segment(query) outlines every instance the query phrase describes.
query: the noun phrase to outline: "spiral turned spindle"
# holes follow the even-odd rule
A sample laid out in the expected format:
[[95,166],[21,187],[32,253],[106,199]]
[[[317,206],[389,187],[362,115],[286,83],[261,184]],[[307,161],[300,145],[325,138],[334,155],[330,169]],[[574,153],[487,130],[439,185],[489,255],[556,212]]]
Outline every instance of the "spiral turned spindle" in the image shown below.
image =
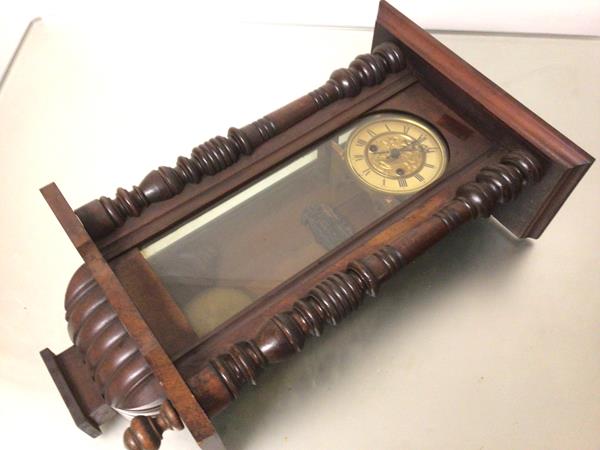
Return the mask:
[[262,368],[269,364],[280,362],[294,353],[301,351],[308,336],[320,336],[326,324],[335,325],[360,306],[366,295],[374,295],[380,284],[399,269],[403,264],[402,256],[392,247],[384,247],[368,257],[350,264],[346,271],[332,274],[313,288],[306,297],[296,302],[291,309],[272,317],[253,340],[236,343],[228,353],[223,354],[212,360],[211,364],[226,385],[233,398],[237,398],[242,386],[248,382],[256,385],[256,378]]
[[444,223],[449,231],[466,222],[481,217],[489,217],[497,205],[506,203],[515,199],[524,187],[539,181],[543,174],[540,162],[528,152],[518,150],[509,153],[502,158],[499,163],[483,168],[476,177],[475,181],[461,186],[457,191],[455,199],[448,204],[434,215]]
[[334,71],[329,79],[323,86],[280,109],[240,129],[230,127],[227,137],[218,136],[194,148],[190,157],[180,156],[174,168],[162,166],[148,174],[139,185],[129,190],[119,188],[114,199],[103,197],[92,201],[77,209],[76,213],[92,237],[96,239],[104,237],[123,225],[129,217],[138,217],[149,205],[169,199],[182,192],[186,185],[199,183],[204,176],[211,176],[234,164],[243,155],[249,155],[260,145],[314,113],[339,99],[356,96],[366,87],[381,84],[388,74],[398,72],[405,67],[405,61],[399,47],[390,43],[385,43],[376,47],[371,54],[360,55],[350,64],[349,68]]
[[[334,326],[359,307],[367,296],[375,296],[381,284],[414,259],[461,224],[480,217],[488,217],[497,205],[515,199],[524,187],[538,181],[542,175],[542,166],[534,156],[525,151],[518,150],[508,153],[497,163],[482,169],[474,181],[461,186],[457,191],[455,197],[436,213],[409,232],[397,238],[365,257],[350,262],[344,270],[331,274],[309,291],[307,295],[294,303],[291,308],[271,317],[252,339],[238,342],[230,347],[228,351],[214,358],[198,372],[186,381],[204,411],[210,416],[214,416],[240,395],[241,390],[247,383],[256,384],[257,377],[265,366],[283,361],[295,353],[300,352],[309,336],[319,336],[327,324]],[[130,450],[154,450],[158,448],[163,433],[166,429],[182,427],[181,422],[168,401],[163,404],[158,418],[136,417],[125,434],[125,443]]]
[[[320,336],[326,324],[335,325],[360,306],[366,296],[374,296],[381,284],[408,263],[460,225],[476,218],[489,216],[496,205],[513,200],[525,186],[538,181],[542,175],[542,169],[538,160],[526,151],[514,151],[504,156],[499,163],[483,168],[476,177],[475,181],[464,185],[458,189],[455,197],[435,214],[415,228],[367,256],[349,263],[345,270],[332,274],[318,284],[303,298],[297,301],[291,308],[272,317],[262,328],[253,339],[236,343],[226,352],[216,357],[195,376],[187,381],[200,403],[209,415],[214,415],[239,396],[242,387],[248,383],[255,384],[258,375],[267,365],[279,362],[302,350],[307,336]],[[217,379],[225,387],[219,395],[207,396],[211,386],[218,384]]]
[[173,407],[169,400],[165,400],[160,409],[159,415],[155,417],[141,416],[135,417],[131,422],[130,427],[124,432],[124,443],[126,448],[130,450],[157,450],[160,446],[164,432],[171,429],[179,430],[183,429],[183,424],[177,412]]

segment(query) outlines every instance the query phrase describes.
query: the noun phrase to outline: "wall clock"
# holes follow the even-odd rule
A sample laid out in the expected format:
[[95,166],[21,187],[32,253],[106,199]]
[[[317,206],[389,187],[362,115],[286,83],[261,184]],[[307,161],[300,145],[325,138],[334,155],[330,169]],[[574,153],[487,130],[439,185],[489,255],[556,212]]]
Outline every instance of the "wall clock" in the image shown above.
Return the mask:
[[465,222],[493,215],[519,238],[538,238],[593,161],[591,157],[385,2],[381,2],[370,54],[359,55],[347,68],[336,70],[322,86],[276,111],[197,146],[190,155],[179,157],[173,167],[159,167],[131,189],[118,189],[115,197],[102,197],[73,210],[53,183],[41,191],[85,263],[74,274],[66,292],[66,317],[73,346],[57,355],[46,349],[43,358],[77,426],[94,437],[116,412],[133,419],[123,438],[128,449],[158,449],[164,430],[187,428],[201,448],[223,448],[211,419],[242,394],[245,386],[260,382],[260,372],[300,351],[308,338],[316,337],[358,309],[366,297],[375,296],[381,285],[414,259]]

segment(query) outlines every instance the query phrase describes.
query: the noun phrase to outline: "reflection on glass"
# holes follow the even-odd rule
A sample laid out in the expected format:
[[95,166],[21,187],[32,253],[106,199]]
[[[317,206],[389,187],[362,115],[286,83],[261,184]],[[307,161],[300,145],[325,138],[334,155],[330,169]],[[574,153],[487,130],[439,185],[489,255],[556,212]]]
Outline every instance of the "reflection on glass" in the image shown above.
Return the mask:
[[439,177],[446,167],[447,153],[444,143],[435,130],[415,118],[399,114],[380,114],[364,118],[306,150],[290,162],[142,249],[142,253],[187,316],[198,335],[204,335],[270,290],[328,252]]

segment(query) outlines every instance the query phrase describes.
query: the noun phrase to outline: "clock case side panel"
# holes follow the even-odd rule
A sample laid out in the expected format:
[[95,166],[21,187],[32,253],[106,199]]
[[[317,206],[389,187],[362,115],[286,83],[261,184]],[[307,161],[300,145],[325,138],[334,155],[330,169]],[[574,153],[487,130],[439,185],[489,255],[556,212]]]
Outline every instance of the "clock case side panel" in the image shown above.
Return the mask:
[[393,42],[401,47],[409,66],[420,82],[466,120],[493,139],[499,140],[507,145],[521,145],[542,158],[546,166],[546,177],[509,207],[501,206],[493,215],[516,236],[522,238],[538,238],[591,165],[595,159],[516,100],[433,37],[386,2],[381,1],[373,41],[373,47],[382,42]]
[[[143,377],[134,383],[149,383],[157,388],[148,394],[159,402],[162,398],[161,387],[170,402],[165,402],[159,412],[171,418],[178,413],[176,422],[161,420],[162,426],[179,428],[185,424],[201,448],[204,444],[215,443],[215,448],[222,448],[219,437],[212,423],[194,397],[176,369],[167,351],[174,353],[184,350],[187,330],[176,317],[178,310],[171,310],[171,319],[181,327],[176,330],[177,337],[165,340],[164,328],[160,341],[146,320],[156,322],[157,318],[152,316],[151,306],[146,301],[146,295],[150,294],[150,298],[161,302],[163,311],[169,308],[169,299],[165,297],[159,284],[152,284],[152,278],[145,274],[143,264],[127,270],[119,270],[119,263],[135,265],[135,260],[128,259],[128,254],[113,262],[115,269],[105,259],[77,216],[54,183],[41,189],[42,194],[69,238],[85,263],[73,279],[80,281],[101,293],[101,304],[107,303],[106,312],[119,315],[117,324],[125,330],[127,337],[134,341],[133,356],[141,355],[143,362],[150,368]],[[79,426],[80,410],[85,411],[86,405],[80,401],[73,409],[69,403],[72,398],[73,386],[62,387],[62,379],[68,374],[63,370],[58,373],[54,369],[61,355],[57,359],[48,351],[43,351],[42,356],[76,422]],[[135,440],[139,437],[145,442],[149,439],[157,439],[158,425],[149,424],[142,418],[136,417],[132,423],[136,425],[136,429],[129,432],[129,438]],[[130,385],[129,380],[136,377],[137,370],[127,367],[124,361],[131,359],[112,358],[120,367],[117,371],[125,373],[127,379],[121,391],[125,396],[136,387]],[[86,321],[82,316],[83,326],[92,321],[91,329],[102,328],[103,320]],[[81,372],[76,366],[77,376],[86,377],[90,372],[87,367]],[[84,307],[82,311],[93,315],[95,308]],[[159,411],[152,409],[138,412],[142,414],[154,414]],[[83,429],[91,435],[100,432],[97,426],[90,431]],[[127,280],[132,270],[135,281]],[[158,289],[158,292],[148,292],[147,289]],[[144,309],[149,316],[141,315]],[[85,426],[95,425],[89,421]],[[84,278],[89,278],[90,282],[86,283]],[[152,436],[147,436],[150,429]],[[122,276],[117,275],[115,268]]]

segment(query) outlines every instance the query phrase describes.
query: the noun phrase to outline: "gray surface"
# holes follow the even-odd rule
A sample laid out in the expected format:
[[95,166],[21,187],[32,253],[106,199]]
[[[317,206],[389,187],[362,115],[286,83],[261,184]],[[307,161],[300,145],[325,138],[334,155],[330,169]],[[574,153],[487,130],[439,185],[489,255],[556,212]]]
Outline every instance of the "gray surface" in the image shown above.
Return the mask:
[[[216,421],[225,443],[233,449],[596,449],[600,441],[600,299],[598,211],[599,169],[596,164],[538,242],[515,242],[496,224],[484,221],[467,225],[417,261],[389,284],[380,297],[337,328],[310,342],[300,356],[264,374],[258,387],[247,390],[241,400]],[[35,189],[54,179],[74,206],[138,180],[152,167],[173,163],[177,155],[232,125],[241,125],[317,86],[330,70],[347,64],[357,53],[369,50],[370,31],[257,26],[237,29],[231,36],[203,27],[159,33],[141,23],[133,34],[128,26],[99,37],[85,31],[37,24],[0,95],[0,186],[3,193],[0,325],[0,391],[4,404],[0,416],[7,432],[7,448],[18,447],[10,441],[25,438],[29,448],[43,445],[47,435],[60,439],[62,448],[120,448],[124,421],[105,427],[105,435],[93,442],[74,427],[36,352],[47,345],[58,352],[69,345],[61,310],[64,288],[80,260]],[[599,155],[600,79],[600,46],[598,40],[442,35],[443,42],[592,154]],[[168,433],[162,449],[194,449],[187,433]],[[250,55],[266,45],[276,58],[264,58],[262,71],[256,70]],[[231,55],[221,50],[236,47],[238,72],[223,72],[233,64]],[[251,91],[235,84],[241,70]],[[218,96],[220,89],[230,89],[225,101]],[[198,42],[202,42],[203,57],[198,59]],[[77,173],[83,166],[91,169],[84,175]]]

